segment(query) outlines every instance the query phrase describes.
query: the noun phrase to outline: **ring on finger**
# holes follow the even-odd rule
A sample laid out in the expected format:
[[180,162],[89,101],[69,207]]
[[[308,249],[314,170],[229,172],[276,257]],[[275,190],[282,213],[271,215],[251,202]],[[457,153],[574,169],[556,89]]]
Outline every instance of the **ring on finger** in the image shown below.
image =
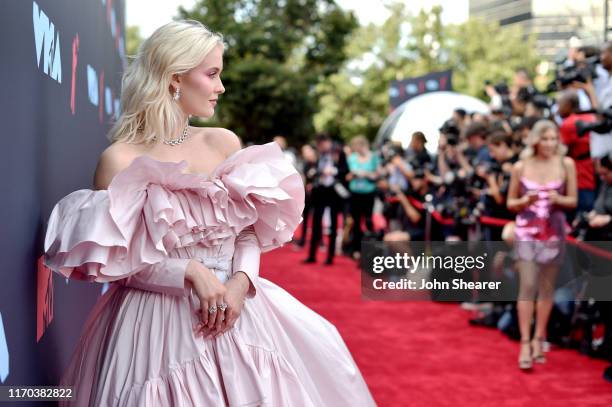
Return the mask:
[[226,303],[221,303],[223,304],[218,305],[218,307],[223,313],[227,308],[228,307]]
[[215,305],[213,305],[208,308],[208,312],[211,314],[213,314],[217,312],[217,306]]

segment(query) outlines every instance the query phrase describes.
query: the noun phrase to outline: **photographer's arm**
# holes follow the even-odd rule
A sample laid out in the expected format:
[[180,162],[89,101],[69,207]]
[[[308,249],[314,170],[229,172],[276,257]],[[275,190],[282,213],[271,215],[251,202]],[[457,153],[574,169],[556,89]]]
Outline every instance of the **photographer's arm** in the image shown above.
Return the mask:
[[499,184],[495,175],[493,174],[489,174],[486,179],[487,179],[487,183],[489,188],[489,193],[493,198],[498,205],[502,205],[504,202],[504,197],[501,192],[500,189]]
[[426,168],[424,171],[426,179],[431,183],[434,185],[438,186],[442,184],[442,180],[440,176],[434,175],[430,170]]
[[393,189],[405,212],[411,222],[416,223],[420,221],[422,215],[421,215],[420,211],[415,208],[410,202],[404,194],[399,188],[395,187]]
[[473,168],[467,159],[464,154],[464,149],[462,148],[457,148],[457,160],[459,163],[461,167],[466,173],[467,174],[471,174],[474,170]]
[[445,158],[445,149],[440,149],[437,158],[438,172],[440,177],[443,178],[450,170]]
[[393,157],[392,162],[395,166],[399,169],[403,176],[409,179],[413,178],[414,174],[414,172],[410,166],[398,155],[398,156]]
[[599,105],[597,96],[591,78],[588,78],[586,83],[576,81],[571,83],[576,87],[585,91],[586,94],[590,101],[592,109],[597,109]]

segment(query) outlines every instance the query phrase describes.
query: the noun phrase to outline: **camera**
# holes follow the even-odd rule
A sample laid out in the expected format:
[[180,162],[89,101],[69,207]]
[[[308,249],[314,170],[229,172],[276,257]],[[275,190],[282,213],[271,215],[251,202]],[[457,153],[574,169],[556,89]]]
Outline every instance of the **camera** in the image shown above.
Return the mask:
[[520,88],[517,93],[517,98],[519,101],[532,103],[536,107],[542,109],[549,109],[552,105],[548,97],[544,94],[538,91],[535,87],[530,85],[530,86]]
[[444,134],[447,140],[447,144],[451,146],[456,146],[459,142],[459,138],[460,130],[457,124],[451,119],[447,119],[439,129],[440,133]]
[[390,140],[388,140],[380,147],[380,154],[382,161],[382,165],[385,166],[393,160],[397,156],[403,156],[404,152],[401,146],[394,143]]
[[[494,85],[492,83],[489,79],[484,81],[484,86],[493,86],[494,90],[500,96],[501,100],[501,106],[493,109],[492,112],[494,114],[500,114],[506,117],[510,117],[512,113],[512,104],[510,98],[510,91],[509,87],[506,82],[500,82]],[[483,89],[483,96],[488,96],[486,92]]]
[[416,168],[413,172],[413,177],[417,179],[421,179],[425,178],[426,174],[425,169],[423,168]]
[[576,121],[576,128],[578,136],[581,137],[587,133],[591,131],[602,134],[609,133],[612,129],[612,107],[601,110],[594,110],[579,112],[582,113],[595,113],[602,116],[603,118],[601,121],[595,122]]
[[[509,95],[509,88],[506,82],[500,82],[497,84],[493,85],[493,87],[498,94],[503,96],[504,95]],[[487,86],[491,86],[492,82],[489,80],[485,80],[484,83],[485,87]]]
[[585,59],[580,65],[564,66],[565,60],[560,61],[557,63],[558,67],[555,73],[555,79],[547,86],[547,92],[554,92],[569,85],[574,82],[586,83],[590,79],[597,78],[596,66],[600,61],[598,54]]

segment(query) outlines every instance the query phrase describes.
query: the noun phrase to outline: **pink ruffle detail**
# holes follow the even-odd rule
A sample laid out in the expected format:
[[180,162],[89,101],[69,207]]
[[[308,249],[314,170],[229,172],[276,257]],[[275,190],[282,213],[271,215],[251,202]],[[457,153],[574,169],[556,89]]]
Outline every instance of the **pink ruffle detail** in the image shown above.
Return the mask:
[[236,235],[247,226],[253,225],[263,253],[278,247],[291,239],[296,228],[301,223],[304,204],[304,187],[300,175],[285,157],[277,143],[249,146],[232,154],[209,175],[183,173],[188,163],[184,160],[178,163],[158,161],[148,156],[140,156],[115,176],[107,190],[97,191],[86,189],[75,191],[59,201],[51,213],[45,241],[45,264],[68,277],[106,282],[126,277],[139,266],[161,262],[174,248],[200,244],[207,246],[215,246]]

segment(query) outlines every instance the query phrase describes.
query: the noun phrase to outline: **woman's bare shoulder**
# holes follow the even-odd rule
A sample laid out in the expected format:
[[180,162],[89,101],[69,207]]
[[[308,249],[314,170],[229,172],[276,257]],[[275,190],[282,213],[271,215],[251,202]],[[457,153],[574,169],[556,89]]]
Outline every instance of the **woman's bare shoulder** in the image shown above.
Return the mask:
[[204,142],[207,146],[212,146],[220,152],[226,158],[243,147],[240,139],[233,131],[223,128],[219,128],[207,127],[202,129],[202,133]]
[[568,156],[564,156],[563,159],[563,163],[566,169],[571,169],[575,167],[575,163],[573,159],[572,158]]
[[94,188],[97,190],[107,189],[110,183],[116,174],[127,167],[132,161],[134,157],[138,155],[138,147],[135,145],[122,142],[115,142],[105,149],[100,156],[98,162],[94,176]]

